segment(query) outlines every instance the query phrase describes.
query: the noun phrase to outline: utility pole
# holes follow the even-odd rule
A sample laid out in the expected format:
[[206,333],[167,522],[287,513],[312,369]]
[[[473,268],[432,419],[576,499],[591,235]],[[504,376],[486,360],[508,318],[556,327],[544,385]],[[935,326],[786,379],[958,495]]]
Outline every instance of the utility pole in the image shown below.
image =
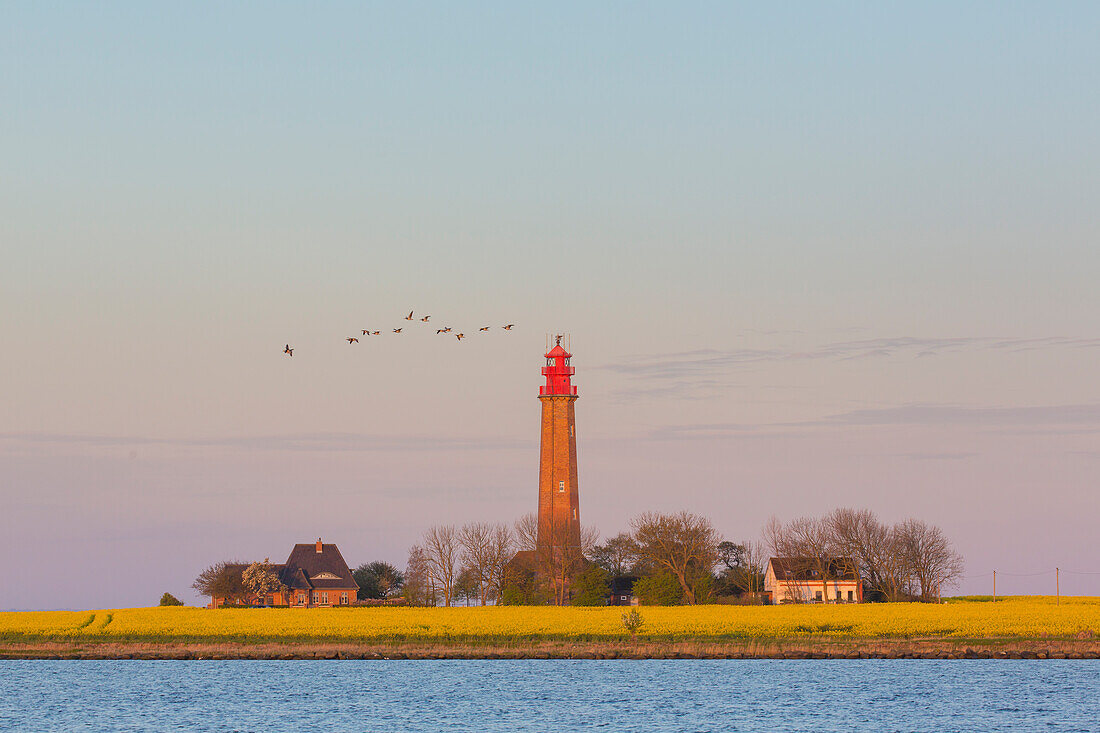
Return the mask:
[[996,572],[997,571],[993,570],[993,601],[995,604],[996,600]]
[[1056,568],[1056,605],[1060,605],[1060,568]]

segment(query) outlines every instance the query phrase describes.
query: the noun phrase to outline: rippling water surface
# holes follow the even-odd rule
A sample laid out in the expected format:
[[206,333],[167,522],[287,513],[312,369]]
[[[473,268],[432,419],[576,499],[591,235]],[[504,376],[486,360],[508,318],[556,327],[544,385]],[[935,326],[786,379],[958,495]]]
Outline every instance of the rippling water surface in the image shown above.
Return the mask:
[[0,661],[0,730],[27,731],[558,731],[604,729],[620,731],[937,731],[1100,731],[1100,663],[1088,661],[939,660],[579,661]]

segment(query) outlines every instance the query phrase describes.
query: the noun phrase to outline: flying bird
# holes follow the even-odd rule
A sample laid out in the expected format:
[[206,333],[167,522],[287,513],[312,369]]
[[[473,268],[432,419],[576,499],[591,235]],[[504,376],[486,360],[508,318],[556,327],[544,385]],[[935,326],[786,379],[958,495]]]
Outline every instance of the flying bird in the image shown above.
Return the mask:
[[491,328],[487,326],[486,327],[482,327],[478,329],[480,330],[478,331],[483,332],[487,331]]
[[461,341],[465,336],[465,334],[463,333],[457,333],[456,336],[457,340]]
[[514,324],[508,324],[501,327],[505,330],[510,330],[513,328]]
[[452,327],[445,327],[436,332],[449,333],[452,331]]
[[413,319],[413,311],[410,311],[408,315],[404,318],[407,320],[412,321]]
[[372,333],[368,330],[361,330],[363,336],[364,335],[369,335]]
[[353,343],[358,343],[359,339],[355,337],[347,337],[346,341],[350,344]]
[[381,332],[377,330],[371,332],[371,335],[380,335]]
[[428,322],[431,316],[429,315],[427,315],[419,319],[423,322]]
[[292,349],[287,343],[284,349],[284,353],[288,354],[289,356],[293,356],[293,353],[294,349]]
[[397,334],[401,333],[403,329],[401,328],[395,328],[394,330],[393,328],[393,333]]

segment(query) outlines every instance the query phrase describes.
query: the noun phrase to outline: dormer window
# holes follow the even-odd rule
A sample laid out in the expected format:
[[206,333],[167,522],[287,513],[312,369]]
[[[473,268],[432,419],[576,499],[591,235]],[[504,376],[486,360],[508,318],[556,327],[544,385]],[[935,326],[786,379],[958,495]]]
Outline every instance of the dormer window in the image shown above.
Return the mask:
[[310,577],[310,580],[340,580],[339,576],[327,571],[322,572]]

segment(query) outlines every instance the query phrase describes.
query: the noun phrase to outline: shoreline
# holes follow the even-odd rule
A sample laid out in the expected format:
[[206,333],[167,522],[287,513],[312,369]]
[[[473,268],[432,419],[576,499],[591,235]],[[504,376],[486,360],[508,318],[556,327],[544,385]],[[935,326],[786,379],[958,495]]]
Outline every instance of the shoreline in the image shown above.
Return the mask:
[[732,642],[682,641],[563,642],[490,643],[423,643],[401,642],[380,643],[178,642],[163,643],[131,642],[0,642],[0,659],[77,660],[389,660],[618,659],[1100,659],[1100,640],[1014,639],[958,640],[823,639],[779,641],[771,640]]

